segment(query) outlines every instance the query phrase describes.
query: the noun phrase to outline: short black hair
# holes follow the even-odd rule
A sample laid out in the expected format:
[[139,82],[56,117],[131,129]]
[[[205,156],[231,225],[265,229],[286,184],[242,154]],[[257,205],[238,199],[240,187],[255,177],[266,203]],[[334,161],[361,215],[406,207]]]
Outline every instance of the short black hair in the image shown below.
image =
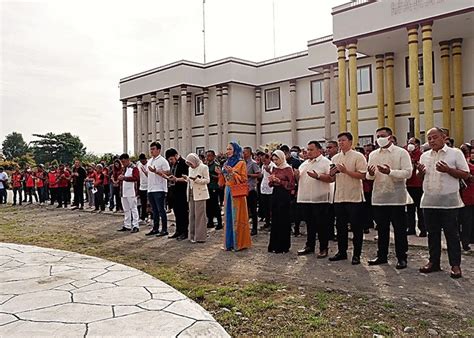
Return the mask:
[[417,138],[414,138],[415,142],[417,145],[421,145],[421,141]]
[[248,146],[247,146],[243,148],[245,149],[243,150],[247,150],[251,152],[249,153],[252,153],[252,148]]
[[338,147],[338,142],[334,140],[329,140],[331,141],[327,141],[327,144],[332,144],[337,147]]
[[216,155],[214,150],[207,150],[206,153],[210,153],[215,156]]
[[286,145],[282,145],[281,147],[280,145],[280,150],[284,152],[289,152],[290,150],[290,148]]
[[173,156],[179,155],[178,154],[177,150],[173,148],[168,148],[170,149],[166,150],[165,154],[165,158],[168,159]]
[[126,153],[124,153],[120,155],[119,160],[125,160],[130,158],[128,154]]
[[308,145],[313,144],[317,149],[321,150],[322,148],[321,144],[317,141],[313,140],[311,141],[310,142],[309,140]]
[[392,128],[386,127],[381,127],[377,129],[376,132],[376,133],[380,131],[386,131],[389,135],[393,135],[393,133],[391,129]]
[[375,145],[371,143],[367,143],[369,144],[366,144],[362,147],[372,147],[372,149],[375,149]]
[[145,159],[146,160],[147,159],[145,154],[143,153],[142,152],[139,156],[139,160]]
[[291,151],[295,151],[299,153],[301,152],[301,148],[299,146],[295,145],[293,147],[292,145]]
[[155,147],[159,150],[161,150],[162,146],[161,145],[158,141],[155,141],[150,144],[150,148]]
[[353,139],[353,137],[351,133],[349,132],[342,132],[337,135],[337,137],[338,139],[345,136],[349,141],[352,141]]

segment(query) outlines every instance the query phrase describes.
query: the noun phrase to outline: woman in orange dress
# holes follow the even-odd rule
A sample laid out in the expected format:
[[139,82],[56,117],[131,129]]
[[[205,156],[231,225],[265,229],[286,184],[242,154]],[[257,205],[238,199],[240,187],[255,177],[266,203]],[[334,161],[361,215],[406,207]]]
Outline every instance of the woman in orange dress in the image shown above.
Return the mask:
[[227,153],[228,159],[225,163],[222,170],[216,170],[219,174],[219,186],[225,186],[224,211],[225,209],[225,226],[224,230],[225,236],[224,246],[227,251],[233,250],[238,251],[251,247],[251,241],[249,220],[246,196],[233,197],[231,188],[237,184],[242,183],[247,183],[247,172],[246,165],[242,158],[242,148],[236,142],[231,142],[227,147]]

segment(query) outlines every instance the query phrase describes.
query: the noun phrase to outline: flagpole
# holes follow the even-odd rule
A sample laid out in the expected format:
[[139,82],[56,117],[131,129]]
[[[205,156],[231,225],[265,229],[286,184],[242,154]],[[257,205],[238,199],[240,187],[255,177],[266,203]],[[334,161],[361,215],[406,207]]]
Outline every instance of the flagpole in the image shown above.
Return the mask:
[[205,26],[205,0],[203,0],[203,5],[202,9],[203,13],[202,12],[203,18],[203,27],[202,31],[203,35],[203,59],[204,65],[206,62],[206,43]]

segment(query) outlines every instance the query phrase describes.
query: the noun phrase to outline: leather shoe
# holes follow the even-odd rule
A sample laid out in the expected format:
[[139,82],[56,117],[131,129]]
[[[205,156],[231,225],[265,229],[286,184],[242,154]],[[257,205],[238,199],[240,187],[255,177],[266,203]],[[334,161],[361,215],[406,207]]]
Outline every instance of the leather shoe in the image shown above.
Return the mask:
[[187,235],[185,234],[183,234],[176,238],[177,241],[181,241],[187,239]]
[[318,259],[326,258],[328,255],[328,251],[329,250],[325,249],[323,250],[322,250],[318,253],[317,258]]
[[462,276],[462,272],[460,266],[452,266],[451,268],[450,277],[454,279],[461,278]]
[[253,229],[251,231],[251,236],[253,236],[257,235],[258,231],[257,233],[257,230]]
[[430,273],[434,272],[441,271],[441,269],[439,265],[434,265],[434,264],[430,262],[424,266],[419,268],[419,272],[424,273]]
[[376,265],[384,264],[388,263],[387,259],[383,259],[379,257],[376,257],[376,258],[369,260],[368,263],[369,266]]
[[135,233],[139,232],[139,228],[135,227],[131,230],[131,233]]
[[359,265],[360,263],[360,257],[358,256],[353,256],[352,259],[351,264],[354,265]]
[[167,236],[168,234],[168,232],[166,231],[162,231],[158,233],[157,232],[156,237],[160,237]]
[[343,254],[338,252],[334,256],[329,258],[329,261],[335,261],[346,260],[347,258],[347,254]]
[[146,233],[146,236],[152,236],[158,234],[158,231],[151,230],[150,232]]
[[396,265],[396,269],[403,269],[407,268],[407,261],[405,260],[398,260],[397,264]]
[[297,251],[297,255],[300,256],[311,254],[314,254],[314,249],[311,249],[307,247],[304,247],[306,248]]
[[123,232],[129,231],[132,229],[130,229],[123,227],[120,229],[116,231]]
[[219,230],[223,229],[223,226],[221,225],[217,225],[215,228],[215,230]]
[[177,232],[175,232],[175,233],[167,238],[172,239],[173,239],[177,238],[181,236],[181,234]]
[[427,232],[426,231],[424,232],[419,232],[421,233],[417,236],[420,237],[427,237]]

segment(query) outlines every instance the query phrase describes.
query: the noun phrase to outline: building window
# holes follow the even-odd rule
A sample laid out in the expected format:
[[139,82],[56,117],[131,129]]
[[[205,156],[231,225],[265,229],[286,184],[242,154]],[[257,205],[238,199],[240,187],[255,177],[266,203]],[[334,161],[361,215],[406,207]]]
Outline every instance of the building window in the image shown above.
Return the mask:
[[[422,86],[423,84],[423,55],[419,53],[418,58],[418,77],[419,85]],[[406,88],[410,88],[409,69],[409,56],[405,57],[405,70],[406,84]],[[435,70],[434,53],[432,53],[432,71],[433,78],[432,80],[434,84],[435,82]]]
[[205,114],[204,113],[204,98],[202,94],[200,95],[195,95],[195,114],[196,116]]
[[273,89],[269,89],[265,90],[265,111],[279,110],[280,108],[280,88],[271,88]]
[[205,155],[205,147],[196,147],[196,154],[199,155]]
[[374,144],[374,140],[373,135],[361,135],[363,136],[359,136],[359,146],[363,146],[362,147],[369,144]]
[[323,84],[323,80],[314,80],[316,81],[311,81],[311,104],[316,104],[323,103],[324,101]]
[[366,65],[368,66],[362,66],[357,68],[357,88],[358,94],[361,94],[372,93],[372,69],[371,65]]

